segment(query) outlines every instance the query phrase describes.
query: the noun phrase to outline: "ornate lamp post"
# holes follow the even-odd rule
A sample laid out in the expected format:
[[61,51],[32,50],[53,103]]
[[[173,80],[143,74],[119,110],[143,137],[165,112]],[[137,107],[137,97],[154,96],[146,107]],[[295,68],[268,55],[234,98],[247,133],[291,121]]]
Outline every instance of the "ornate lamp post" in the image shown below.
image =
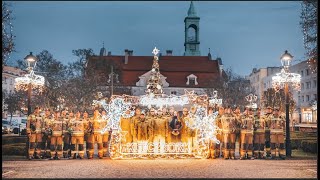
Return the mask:
[[28,117],[31,113],[31,102],[32,90],[33,88],[38,90],[38,91],[42,92],[44,84],[45,81],[43,76],[37,75],[34,74],[34,70],[33,70],[36,65],[37,59],[36,57],[32,55],[32,52],[29,52],[31,53],[24,58],[26,61],[28,66],[27,68],[28,74],[27,74],[23,77],[19,77],[15,79],[15,87],[17,90],[21,90],[28,91],[28,99],[27,103],[28,111]]
[[289,84],[293,84],[292,85],[295,89],[300,90],[300,87],[301,75],[296,73],[290,73],[289,69],[291,61],[292,61],[293,57],[287,50],[285,52],[280,58],[282,65],[282,67],[281,72],[272,77],[272,84],[276,91],[278,91],[284,87],[285,96],[286,122],[286,155],[287,157],[291,157],[291,145],[290,134],[290,130],[289,123],[290,125],[289,114],[289,92],[288,94],[289,88]]
[[108,81],[108,83],[111,83],[111,93],[110,97],[114,96],[113,95],[113,91],[114,81],[114,76],[116,80],[116,83],[119,83],[118,76],[118,74],[114,73],[113,68],[113,66],[111,66],[111,73],[107,76],[109,76]]

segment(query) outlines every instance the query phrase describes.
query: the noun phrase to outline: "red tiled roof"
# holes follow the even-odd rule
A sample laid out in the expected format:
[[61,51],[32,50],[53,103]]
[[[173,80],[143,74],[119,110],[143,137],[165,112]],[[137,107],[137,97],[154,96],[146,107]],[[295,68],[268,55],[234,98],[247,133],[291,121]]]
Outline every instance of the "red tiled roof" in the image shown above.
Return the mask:
[[[167,81],[171,87],[186,87],[187,78],[191,73],[198,77],[198,81],[199,85],[192,87],[207,87],[208,85],[206,84],[208,80],[219,76],[220,74],[217,60],[209,60],[208,56],[159,56],[160,73],[165,76]],[[117,64],[121,67],[122,75],[122,81],[123,85],[130,86],[134,86],[139,81],[139,77],[145,73],[151,70],[153,60],[153,56],[128,56],[128,64],[124,63],[125,56],[94,56],[89,58],[88,67],[95,67],[94,64],[99,61],[104,61],[108,60],[112,61]]]

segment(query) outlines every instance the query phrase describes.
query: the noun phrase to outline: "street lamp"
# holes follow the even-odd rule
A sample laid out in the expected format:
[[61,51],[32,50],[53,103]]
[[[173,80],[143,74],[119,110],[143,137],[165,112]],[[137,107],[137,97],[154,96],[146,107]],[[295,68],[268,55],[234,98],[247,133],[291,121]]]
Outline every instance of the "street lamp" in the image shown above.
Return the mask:
[[110,97],[114,96],[113,95],[113,91],[114,81],[114,77],[115,75],[116,83],[119,83],[118,76],[118,74],[114,73],[113,68],[113,66],[111,66],[111,73],[109,74],[108,83],[112,82],[111,83],[111,93]]
[[290,134],[290,130],[289,123],[290,125],[289,114],[289,92],[288,94],[289,88],[289,84],[293,84],[292,85],[295,89],[300,90],[300,87],[301,75],[296,73],[290,73],[289,69],[291,61],[292,61],[293,57],[287,50],[285,52],[280,58],[282,65],[282,67],[281,72],[272,77],[272,84],[276,91],[278,91],[283,88],[284,88],[285,95],[285,99],[286,119],[286,155],[287,157],[291,157],[291,145]]
[[36,65],[37,59],[36,57],[32,55],[32,52],[29,52],[31,53],[24,58],[26,62],[28,67],[27,68],[28,74],[27,74],[23,77],[19,77],[15,79],[15,86],[16,90],[21,90],[28,91],[28,99],[27,103],[28,111],[28,117],[31,113],[31,102],[32,90],[33,88],[39,90],[37,91],[42,92],[44,84],[44,77],[39,75],[35,75],[33,70]]

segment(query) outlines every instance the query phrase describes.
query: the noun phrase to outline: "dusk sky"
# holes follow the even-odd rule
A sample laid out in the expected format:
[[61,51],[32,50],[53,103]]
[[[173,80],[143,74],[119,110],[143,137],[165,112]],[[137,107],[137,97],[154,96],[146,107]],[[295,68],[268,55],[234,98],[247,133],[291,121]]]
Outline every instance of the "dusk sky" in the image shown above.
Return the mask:
[[[107,51],[111,51],[112,55],[124,55],[124,49],[133,50],[133,55],[152,56],[152,51],[155,46],[164,54],[166,50],[173,49],[173,55],[181,56],[184,52],[184,21],[191,1],[156,1],[135,1],[125,2],[121,1],[105,2],[101,1],[91,2],[87,1],[71,2],[24,2],[12,1],[13,15],[15,19],[13,22],[16,48],[16,52],[11,54],[10,63],[23,58],[31,51],[35,54],[47,49],[56,59],[65,63],[75,61],[76,57],[72,55],[72,49],[91,48],[98,55],[103,42]],[[195,1],[194,4],[197,14],[200,18],[200,50],[202,56],[206,56],[210,47],[213,58],[221,57],[225,68],[231,67],[235,73],[242,75],[248,75],[252,72],[252,68],[258,68],[272,66],[280,66],[280,57],[287,49],[294,57],[294,63],[304,59],[303,36],[299,23],[300,19],[301,6],[300,1],[274,1],[268,2],[264,1],[258,2],[253,1],[245,2],[237,1],[233,2],[207,1]]]

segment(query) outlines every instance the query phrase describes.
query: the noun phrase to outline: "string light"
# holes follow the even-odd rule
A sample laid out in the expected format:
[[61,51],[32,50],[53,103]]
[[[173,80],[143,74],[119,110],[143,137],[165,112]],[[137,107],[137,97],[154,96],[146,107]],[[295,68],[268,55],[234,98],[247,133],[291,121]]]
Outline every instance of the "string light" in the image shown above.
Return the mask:
[[300,88],[301,75],[296,73],[292,73],[286,72],[283,68],[280,73],[276,73],[275,76],[272,77],[272,85],[275,90],[278,91],[284,87],[286,83],[291,83],[294,89],[300,91],[301,86]]
[[43,89],[45,81],[45,80],[43,76],[38,75],[34,74],[34,71],[32,71],[28,74],[24,74],[26,75],[23,77],[21,77],[15,78],[15,87],[18,91],[20,90],[27,91],[28,89],[29,84],[31,84],[31,87],[37,91],[38,92],[43,92],[44,88]]

